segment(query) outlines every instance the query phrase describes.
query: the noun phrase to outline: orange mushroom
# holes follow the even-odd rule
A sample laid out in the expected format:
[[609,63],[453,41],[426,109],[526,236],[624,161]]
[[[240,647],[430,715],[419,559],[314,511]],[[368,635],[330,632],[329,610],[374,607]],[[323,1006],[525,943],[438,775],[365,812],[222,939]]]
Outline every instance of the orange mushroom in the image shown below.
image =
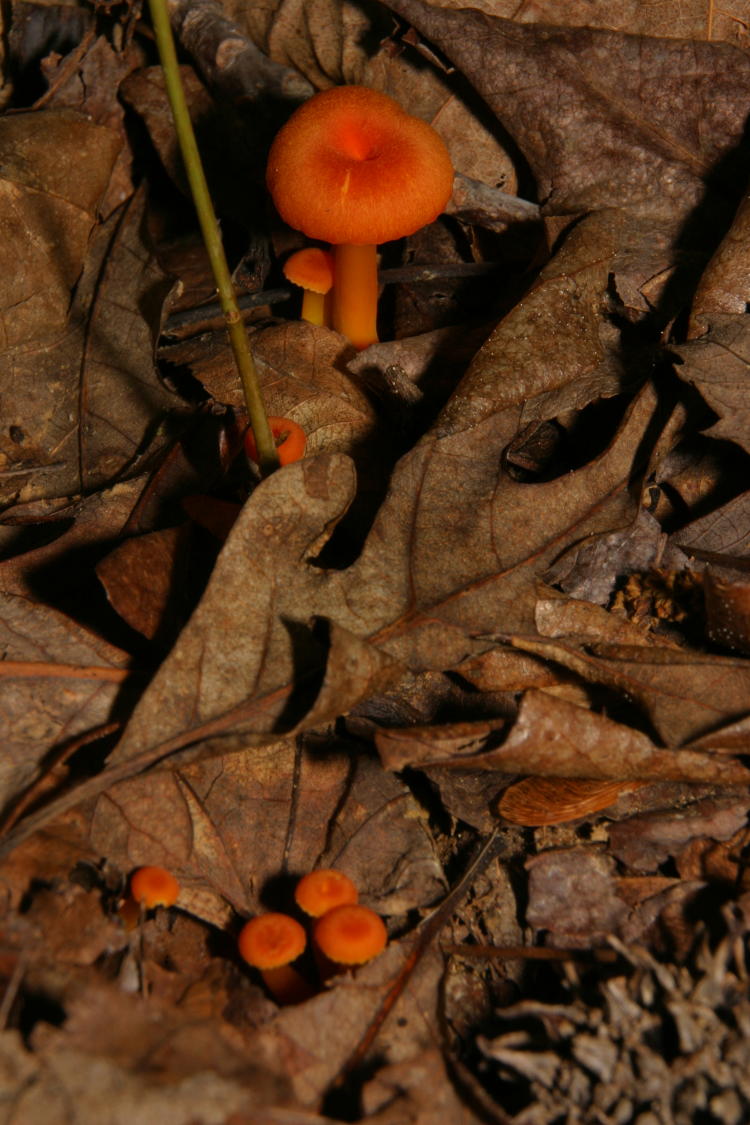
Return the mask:
[[301,319],[318,326],[329,326],[331,322],[325,306],[330,303],[326,299],[333,285],[333,256],[328,252],[316,247],[308,247],[294,253],[288,258],[283,267],[284,276],[291,282],[303,289]]
[[[295,422],[288,418],[268,416],[268,421],[275,444],[280,465],[283,466],[303,458],[306,445],[306,436],[304,430]],[[245,450],[248,458],[257,464],[259,460],[256,442],[252,429],[248,429],[245,435],[244,442]]]
[[[341,966],[349,967],[363,964],[371,960],[383,951],[387,943],[387,933],[385,925],[379,915],[368,908],[357,904],[345,904],[331,909],[315,922],[313,935],[316,948],[329,962],[329,972]],[[321,967],[323,976],[329,975]]]
[[313,990],[305,979],[291,964],[304,952],[307,940],[304,928],[293,918],[285,914],[272,912],[255,917],[245,924],[238,937],[238,946],[240,954],[247,963],[259,971],[268,989],[280,1004],[297,1003],[312,996]]
[[297,904],[305,913],[314,918],[318,918],[335,907],[346,904],[355,904],[358,900],[358,892],[354,883],[343,873],[334,869],[318,869],[302,877],[296,886],[294,898]]
[[333,326],[361,349],[377,340],[376,320],[378,288],[376,246],[413,233],[439,216],[451,195],[453,178],[451,159],[441,138],[429,124],[412,116],[387,95],[361,86],[344,86],[318,93],[294,113],[272,143],[267,170],[267,185],[282,219],[308,236],[334,244]]
[[150,910],[160,906],[171,907],[176,903],[180,893],[180,885],[176,878],[166,869],[156,866],[144,866],[136,870],[131,877],[130,884],[130,892],[132,899],[144,909]]

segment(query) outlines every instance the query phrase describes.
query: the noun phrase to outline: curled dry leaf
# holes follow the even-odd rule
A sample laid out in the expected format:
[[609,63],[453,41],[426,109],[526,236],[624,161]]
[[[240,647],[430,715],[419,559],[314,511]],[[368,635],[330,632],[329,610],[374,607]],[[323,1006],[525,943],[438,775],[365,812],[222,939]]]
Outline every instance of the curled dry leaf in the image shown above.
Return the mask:
[[[427,765],[449,769],[489,770],[507,774],[522,774],[620,782],[653,780],[706,781],[721,784],[746,784],[750,779],[750,771],[739,763],[720,755],[690,750],[663,750],[638,731],[543,691],[529,690],[523,696],[516,720],[499,746],[459,755],[454,753],[456,736],[471,752],[478,745],[469,738],[473,728],[478,742],[488,738],[490,727],[485,723],[465,723],[456,728],[436,729],[436,737],[428,737],[434,732],[411,729],[382,731],[377,734],[376,743],[386,767],[402,769],[413,763],[421,768]],[[448,752],[441,755],[441,733]]]
[[641,787],[642,782],[602,782],[574,779],[527,778],[522,781],[512,785],[505,791],[497,805],[497,812],[505,819],[512,823],[530,827],[562,823],[584,817],[602,810],[615,803],[620,796]]
[[696,839],[729,840],[746,824],[750,798],[744,793],[737,796],[704,798],[677,809],[636,815],[611,826],[609,836],[612,855],[632,870],[643,872],[654,872],[670,858],[675,858]]
[[750,670],[746,661],[684,649],[602,644],[590,649],[573,641],[547,641],[543,639],[515,637],[510,642],[525,651],[557,661],[589,682],[605,685],[638,704],[666,745],[677,746],[728,723],[750,711]]

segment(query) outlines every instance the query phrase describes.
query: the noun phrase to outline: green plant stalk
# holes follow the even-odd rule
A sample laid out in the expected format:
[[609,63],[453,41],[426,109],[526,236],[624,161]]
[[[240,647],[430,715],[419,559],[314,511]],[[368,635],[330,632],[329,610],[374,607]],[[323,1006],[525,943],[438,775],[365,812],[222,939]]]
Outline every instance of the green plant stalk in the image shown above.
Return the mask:
[[166,0],[149,0],[152,23],[183,160],[228,332],[231,346],[242,385],[250,422],[255,436],[261,474],[265,476],[279,467],[278,456],[261,395],[258,377],[237,303],[218,225],[204,172],[182,86]]

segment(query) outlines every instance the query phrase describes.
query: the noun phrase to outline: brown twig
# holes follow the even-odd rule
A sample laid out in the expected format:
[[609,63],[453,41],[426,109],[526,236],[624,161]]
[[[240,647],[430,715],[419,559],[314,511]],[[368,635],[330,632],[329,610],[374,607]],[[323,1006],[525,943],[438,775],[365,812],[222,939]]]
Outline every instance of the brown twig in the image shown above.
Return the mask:
[[121,683],[130,677],[133,673],[128,669],[99,666],[82,666],[44,662],[0,660],[0,677],[21,678],[27,677],[36,678],[60,678],[102,681]]

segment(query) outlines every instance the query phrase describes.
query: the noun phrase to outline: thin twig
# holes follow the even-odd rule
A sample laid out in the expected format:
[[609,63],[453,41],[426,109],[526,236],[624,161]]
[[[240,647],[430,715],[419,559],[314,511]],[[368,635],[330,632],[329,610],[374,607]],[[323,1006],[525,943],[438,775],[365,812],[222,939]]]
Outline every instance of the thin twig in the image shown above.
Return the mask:
[[345,1080],[346,1076],[361,1065],[369,1052],[385,1021],[399,999],[425,951],[455,911],[472,886],[493,860],[507,848],[506,840],[498,827],[491,835],[475,856],[465,873],[440,904],[420,925],[416,940],[401,969],[390,986],[377,1012],[352,1054],[344,1065],[333,1085],[339,1085]]
[[114,721],[94,728],[65,744],[47,765],[44,773],[33,781],[20,795],[0,819],[0,837],[10,832],[26,812],[41,796],[52,772],[59,768],[84,746],[112,734],[121,728],[122,722]]
[[82,666],[44,662],[0,660],[0,677],[21,678],[27,677],[38,678],[80,679],[121,683],[130,677],[133,673],[128,669],[99,666]]
[[[419,264],[392,268],[379,271],[378,278],[380,284],[387,285],[400,283],[411,284],[423,284],[444,280],[465,279],[469,280],[494,274],[507,273],[507,266],[498,262],[454,262],[441,264]],[[220,305],[216,302],[208,302],[196,307],[174,312],[168,317],[163,332],[165,336],[177,335],[182,329],[197,325],[207,329],[222,324]],[[289,301],[294,295],[294,290],[287,286],[240,295],[237,306],[244,317],[248,317],[255,309]]]

